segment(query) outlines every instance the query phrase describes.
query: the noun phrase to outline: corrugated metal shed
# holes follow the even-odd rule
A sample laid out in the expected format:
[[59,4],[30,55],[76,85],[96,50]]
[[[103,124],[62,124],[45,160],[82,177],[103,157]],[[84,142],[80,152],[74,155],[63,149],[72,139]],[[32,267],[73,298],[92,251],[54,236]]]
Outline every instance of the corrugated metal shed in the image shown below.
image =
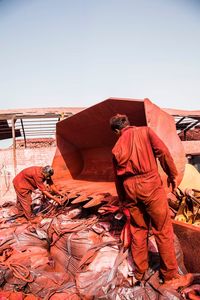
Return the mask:
[[14,136],[15,138],[19,137],[23,137],[25,145],[26,147],[26,139],[38,137],[36,138],[55,138],[56,124],[59,120],[69,117],[78,112],[84,109],[82,108],[65,108],[59,107],[61,108],[47,108],[27,109],[5,110],[0,110],[0,140],[11,138]]
[[59,120],[67,118],[80,111],[85,108],[61,108],[48,108],[26,109],[4,110],[0,110],[0,140],[12,138],[13,150],[13,161],[14,171],[16,175],[17,164],[16,159],[16,139],[23,136],[24,142],[24,146],[26,149],[27,142],[26,144],[27,139],[34,138],[55,138],[56,128],[56,124]]

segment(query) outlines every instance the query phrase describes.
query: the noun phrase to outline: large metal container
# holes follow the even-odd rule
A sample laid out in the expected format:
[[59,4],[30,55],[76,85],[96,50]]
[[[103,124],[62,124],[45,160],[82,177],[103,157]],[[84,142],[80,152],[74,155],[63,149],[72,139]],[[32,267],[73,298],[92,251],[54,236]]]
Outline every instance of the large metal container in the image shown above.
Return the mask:
[[[103,183],[102,188],[104,191],[107,187],[115,192],[113,188],[113,172],[111,150],[116,141],[116,137],[110,129],[109,121],[111,117],[117,113],[126,114],[132,125],[139,126],[148,126],[152,128],[165,143],[168,147],[175,161],[179,174],[178,181],[180,182],[183,176],[185,164],[185,155],[183,147],[180,140],[177,135],[174,120],[171,116],[147,99],[142,100],[124,99],[120,99],[110,98],[80,112],[73,116],[62,121],[57,124],[56,136],[57,140],[57,150],[53,162],[56,176],[55,180],[64,181],[67,185],[68,180],[73,181],[73,186],[84,184],[83,181],[91,183],[90,187],[99,186]],[[162,170],[160,170],[164,185],[166,183],[166,176]],[[106,182],[106,188],[104,185]]]

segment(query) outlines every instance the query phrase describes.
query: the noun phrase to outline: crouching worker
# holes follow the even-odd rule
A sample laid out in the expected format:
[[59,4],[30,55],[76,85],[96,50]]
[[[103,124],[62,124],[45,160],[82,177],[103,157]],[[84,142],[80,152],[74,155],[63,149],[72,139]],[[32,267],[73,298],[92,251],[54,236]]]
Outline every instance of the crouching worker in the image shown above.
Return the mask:
[[116,186],[118,194],[122,207],[127,207],[131,215],[130,226],[132,238],[131,250],[135,268],[135,278],[141,282],[145,277],[145,274],[148,269],[148,233],[151,225],[152,230],[154,234],[160,257],[160,275],[164,282],[163,286],[177,288],[188,285],[192,280],[192,274],[187,274],[184,276],[179,276],[174,246],[172,224],[166,195],[158,170],[156,158],[158,158],[163,169],[168,177],[168,184],[172,186],[172,190],[175,190],[177,185],[176,180],[177,174],[177,170],[171,155],[167,147],[155,133],[151,128],[145,126],[141,127],[130,126],[127,116],[119,114],[110,119],[111,128],[119,137],[115,145],[112,150],[114,167],[116,178]]
[[[13,185],[15,189],[17,197],[17,201],[16,204],[18,211],[20,215],[24,215],[29,221],[33,216],[31,207],[32,201],[31,195],[34,190],[39,189],[43,194],[45,196],[55,201],[59,204],[61,204],[61,200],[57,197],[55,195],[62,196],[62,195],[56,188],[51,178],[54,173],[53,167],[49,166],[42,167],[40,166],[34,166],[23,169],[19,174],[17,174],[13,180]],[[53,196],[47,189],[44,183],[45,182],[50,186],[50,190],[54,192]]]

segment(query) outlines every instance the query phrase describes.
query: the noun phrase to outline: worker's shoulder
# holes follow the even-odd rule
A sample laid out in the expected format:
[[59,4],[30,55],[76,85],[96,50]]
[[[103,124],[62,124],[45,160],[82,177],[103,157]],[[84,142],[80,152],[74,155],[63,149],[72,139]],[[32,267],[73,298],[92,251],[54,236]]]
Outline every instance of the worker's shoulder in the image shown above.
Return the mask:
[[40,166],[29,166],[31,167],[24,168],[20,173],[24,174],[24,176],[35,176],[36,174],[40,174],[42,169],[42,167]]
[[131,126],[129,127],[133,129],[131,130],[138,131],[144,131],[142,132],[147,131],[145,132],[149,131],[149,127],[147,126]]
[[148,131],[149,129],[149,127],[147,126],[137,126],[137,128],[136,126],[137,130],[144,130]]
[[150,127],[144,126],[129,126],[125,127],[122,131],[122,134],[124,137],[127,136],[134,134],[134,132],[139,132],[137,133],[142,132],[140,133],[148,132],[149,128]]

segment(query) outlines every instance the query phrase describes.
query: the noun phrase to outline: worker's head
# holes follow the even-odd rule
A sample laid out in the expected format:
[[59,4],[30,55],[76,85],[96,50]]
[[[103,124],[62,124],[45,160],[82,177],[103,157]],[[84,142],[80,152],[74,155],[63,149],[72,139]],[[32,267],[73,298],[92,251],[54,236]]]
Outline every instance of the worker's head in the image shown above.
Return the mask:
[[130,123],[128,117],[126,115],[118,114],[114,116],[110,119],[110,124],[112,131],[113,131],[117,134],[120,134],[121,130],[126,127],[130,125]]
[[42,172],[44,175],[46,179],[52,178],[51,177],[54,173],[54,171],[52,167],[48,165],[42,168]]

